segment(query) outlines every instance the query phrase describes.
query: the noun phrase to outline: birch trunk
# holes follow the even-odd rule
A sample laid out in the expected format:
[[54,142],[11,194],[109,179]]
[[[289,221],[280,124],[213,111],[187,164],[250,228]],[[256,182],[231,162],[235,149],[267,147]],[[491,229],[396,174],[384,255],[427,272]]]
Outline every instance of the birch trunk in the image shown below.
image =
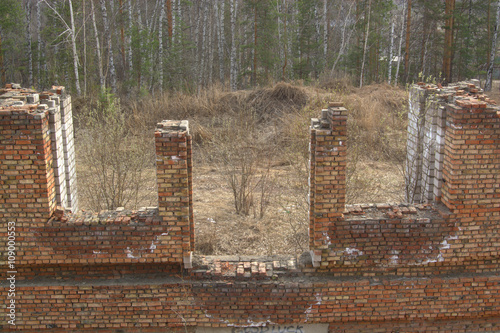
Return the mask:
[[27,23],[26,28],[27,51],[28,59],[28,83],[29,87],[33,87],[33,61],[32,46],[31,23],[31,12],[32,8],[30,2],[27,2],[25,6],[25,10]]
[[224,31],[224,1],[222,1],[219,8],[219,3],[217,0],[216,5],[216,11],[218,39],[218,43],[219,75],[220,83],[224,83],[224,48],[225,44]]
[[143,23],[142,19],[141,6],[137,6],[138,20],[139,43],[139,54],[136,64],[137,62],[137,82],[139,89],[142,87],[143,83],[142,71],[142,67],[143,49],[144,51],[143,42],[142,36],[143,34]]
[[182,14],[181,1],[179,0],[177,0],[176,9],[177,16],[174,19],[174,24],[175,22],[174,29],[173,43],[175,43],[175,39],[177,34],[179,34],[175,32],[178,31],[180,32],[182,28],[181,26],[182,18]]
[[40,7],[42,2],[37,0],[36,7],[37,25],[36,29],[37,37],[37,77],[38,75],[37,83],[39,87],[37,88],[42,88],[42,86],[41,82],[43,82],[42,77],[41,67],[42,59],[42,48],[41,27],[41,12]]
[[73,8],[72,4],[72,0],[69,0],[70,17],[71,23],[71,39],[73,55],[73,63],[75,79],[75,83],[76,87],[77,95],[81,95],[81,90],[79,81],[78,62],[78,58],[76,46],[76,32],[74,22]]
[[98,70],[100,87],[102,94],[105,90],[105,79],[103,73],[102,58],[101,53],[101,49],[99,40],[99,36],[96,24],[96,22],[94,4],[94,0],[90,0],[91,5],[92,17],[92,22],[94,31],[94,35],[96,42],[96,49],[98,64]]
[[389,86],[391,84],[392,76],[392,63],[393,55],[394,35],[394,20],[391,24],[390,44],[389,54],[388,65],[388,82]]
[[107,16],[106,1],[104,0],[100,0],[104,26],[104,35],[107,40],[109,69],[111,80],[111,88],[113,93],[116,93],[116,74],[114,62],[114,57],[112,45],[112,37],[110,31],[109,24]]
[[285,11],[283,26],[283,46],[284,60],[282,68],[282,80],[285,81],[286,77],[286,71],[288,63],[288,39],[287,26],[288,8],[288,4],[285,0],[285,8],[284,13]]
[[123,11],[123,0],[119,0],[119,6],[120,26],[120,31],[121,45],[120,50],[122,61],[122,65],[125,70],[126,66],[126,62],[125,43],[126,45],[125,38],[125,28],[124,24],[125,24],[124,20]]
[[324,31],[323,32],[323,54],[325,65],[327,64],[328,41],[328,22],[329,24],[328,17],[328,11],[327,0],[323,0],[323,16],[324,14],[323,21],[323,27]]
[[[396,68],[395,79],[395,85],[399,84],[398,83],[400,66],[401,62],[402,46],[403,36],[404,26],[404,22],[405,24],[403,17],[401,17],[401,24],[399,40],[398,55],[398,60]],[[405,8],[404,7],[403,10],[403,14],[405,10]]]
[[238,3],[237,0],[231,0],[230,10],[231,18],[231,45],[230,68],[230,82],[231,88],[234,92],[237,88],[237,68],[236,59],[237,55],[236,40],[236,19]]
[[345,16],[341,32],[341,43],[340,47],[339,52],[335,60],[330,73],[330,76],[333,77],[337,65],[339,61],[344,54],[346,48],[349,44],[350,38],[351,38],[354,31],[354,29],[353,29],[348,33],[346,33],[348,24],[350,19],[352,9],[355,4],[356,3],[351,3],[347,15]]
[[163,89],[164,83],[164,79],[163,60],[164,56],[163,47],[163,24],[165,12],[165,2],[161,1],[160,13],[159,17],[158,28],[158,55],[159,59],[158,62],[159,70],[158,68],[159,76],[159,81],[160,89]]
[[405,66],[404,70],[405,70],[404,76],[406,81],[408,80],[409,70],[409,60],[410,46],[411,26],[411,12],[412,0],[407,0],[407,14],[406,31],[406,35],[405,62]]
[[128,21],[128,30],[127,43],[128,47],[127,54],[127,69],[129,72],[132,68],[133,55],[132,50],[132,36],[131,38],[132,30],[132,5],[131,0],[127,0]]
[[[213,18],[211,14],[210,16],[210,22],[207,22],[208,26],[208,50],[209,54],[208,69],[208,84],[212,83],[213,76],[214,50],[213,35],[214,36],[213,28],[214,30]],[[208,9],[208,4],[207,7]]]
[[87,63],[86,42],[86,17],[85,6],[86,8],[85,0],[82,0],[83,18],[83,46],[83,70],[84,74],[83,95],[86,96],[87,88],[87,66],[86,68]]
[[490,55],[489,66],[487,72],[487,77],[484,90],[487,91],[491,91],[492,87],[492,77],[493,73],[494,61],[496,53],[496,44],[498,35],[498,31],[500,22],[500,0],[497,3],[496,19],[495,24],[493,28],[493,35],[491,48]]
[[365,64],[367,47],[368,42],[370,25],[371,11],[371,0],[369,0],[368,11],[368,19],[365,37],[365,41],[363,51],[363,57],[361,66],[360,79],[360,89],[363,85],[364,68]]
[[207,27],[208,7],[208,3],[204,0],[202,2],[203,13],[202,32],[201,54],[201,58],[198,76],[198,89],[203,85],[204,81],[205,61],[207,50]]

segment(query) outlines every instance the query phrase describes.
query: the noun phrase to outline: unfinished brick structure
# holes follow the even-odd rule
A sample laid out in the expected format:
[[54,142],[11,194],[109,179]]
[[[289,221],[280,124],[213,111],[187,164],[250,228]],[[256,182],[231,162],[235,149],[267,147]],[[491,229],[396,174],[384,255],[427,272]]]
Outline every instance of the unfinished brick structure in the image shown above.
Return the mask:
[[[432,151],[421,149],[412,165],[429,165],[415,170],[420,174],[434,163],[433,179],[419,184],[433,183],[433,188],[420,188],[422,204],[375,204],[345,206],[346,140],[347,109],[333,102],[311,126],[310,227],[310,251],[299,259],[288,257],[247,257],[241,256],[209,257],[196,255],[192,209],[191,142],[187,121],[168,121],[160,123],[155,133],[156,143],[159,207],[132,211],[124,210],[95,214],[76,212],[71,214],[56,209],[57,199],[53,145],[50,136],[50,110],[33,100],[27,105],[0,108],[1,216],[0,234],[6,239],[8,221],[16,222],[17,261],[16,308],[16,326],[11,326],[2,318],[0,330],[53,331],[155,332],[174,331],[211,332],[224,330],[238,332],[412,332],[419,331],[488,332],[500,330],[500,276],[499,272],[500,240],[500,112],[471,85],[443,90],[431,85],[412,86],[412,101],[419,100],[417,110],[432,104],[442,129],[433,130],[434,118],[426,120],[428,137],[416,136],[415,152],[425,139]],[[1,243],[0,266],[6,271],[5,241]],[[8,283],[2,278],[0,292],[2,301],[7,299]],[[3,89],[1,93],[15,95],[13,89]],[[30,161],[14,165],[11,160]],[[5,301],[0,305],[7,314]]]

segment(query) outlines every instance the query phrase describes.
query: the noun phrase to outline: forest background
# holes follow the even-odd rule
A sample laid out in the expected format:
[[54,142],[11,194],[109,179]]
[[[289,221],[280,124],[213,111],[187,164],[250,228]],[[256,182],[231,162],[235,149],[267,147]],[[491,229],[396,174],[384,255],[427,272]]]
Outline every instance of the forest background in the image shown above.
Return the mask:
[[201,0],[194,1],[180,0],[2,0],[0,4],[0,67],[2,84],[16,82],[42,89],[57,84],[66,86],[76,95],[86,95],[108,86],[113,93],[128,94],[154,93],[167,89],[195,91],[217,82],[228,85],[233,90],[265,85],[276,81],[303,80],[307,82],[326,76],[335,77],[348,75],[357,86],[377,82],[405,84],[429,76],[448,82],[486,75],[495,53],[498,2],[491,0]]
[[486,89],[498,75],[496,68],[497,34],[500,17],[500,1],[485,0],[268,0],[0,0],[0,75],[2,84],[13,82],[39,90],[49,89],[53,85],[64,85],[72,95],[75,127],[79,208],[96,212],[123,207],[130,209],[157,205],[154,138],[152,134],[157,122],[167,119],[188,119],[193,137],[194,179],[194,210],[197,252],[208,254],[299,254],[308,249],[309,201],[309,123],[329,101],[342,101],[349,111],[347,150],[347,203],[412,202],[405,194],[409,184],[406,172],[407,84],[418,81],[446,82],[475,78],[486,81]]

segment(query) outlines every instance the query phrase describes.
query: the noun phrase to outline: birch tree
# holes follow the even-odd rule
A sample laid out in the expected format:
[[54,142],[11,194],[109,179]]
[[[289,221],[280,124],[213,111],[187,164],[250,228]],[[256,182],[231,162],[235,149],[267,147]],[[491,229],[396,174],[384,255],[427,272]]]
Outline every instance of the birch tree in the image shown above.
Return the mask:
[[[348,29],[349,24],[352,19],[352,10],[356,3],[351,3],[348,8],[347,15],[343,15],[343,12],[339,12],[339,20],[338,20],[341,24],[341,41],[339,51],[330,71],[330,77],[334,75],[336,67],[338,64],[341,58],[345,53],[346,49],[350,42],[350,40],[354,32],[354,29]],[[345,17],[342,23],[341,15]],[[355,20],[354,24],[358,23]]]
[[159,1],[161,2],[160,9],[159,21],[158,34],[158,49],[159,53],[158,58],[158,62],[159,70],[158,68],[159,76],[159,84],[161,89],[163,88],[164,84],[164,71],[163,60],[164,56],[163,49],[163,24],[165,12],[165,2],[163,1]]
[[401,24],[399,38],[398,55],[398,59],[396,68],[395,79],[395,85],[399,84],[398,83],[400,66],[401,62],[402,46],[403,38],[404,24],[405,22],[403,18],[405,10],[405,9],[404,5],[403,8],[401,18]]
[[105,89],[105,79],[103,73],[103,69],[101,52],[101,48],[99,40],[99,35],[96,24],[95,10],[94,5],[94,0],[90,0],[91,6],[91,11],[92,23],[94,32],[94,36],[96,43],[96,50],[98,65],[97,63],[98,70],[100,89],[101,93],[104,93]]
[[219,70],[219,78],[220,82],[224,83],[224,59],[225,51],[224,53],[225,44],[224,23],[225,1],[220,1],[222,2],[217,1],[215,5],[217,29],[218,41],[218,48]]
[[328,42],[328,32],[329,28],[328,11],[327,0],[323,0],[323,54],[325,65],[327,62]]
[[406,80],[408,80],[409,70],[409,60],[410,48],[411,26],[411,14],[412,0],[407,0],[407,11],[406,32],[406,36],[405,59],[404,76]]
[[237,49],[236,42],[236,18],[237,14],[238,0],[231,0],[230,6],[231,24],[231,45],[230,68],[230,86],[233,91],[237,89],[237,72],[236,53]]
[[363,57],[361,65],[360,78],[360,85],[359,83],[360,89],[363,85],[363,80],[365,63],[367,50],[368,41],[370,29],[371,6],[371,0],[369,0],[368,13],[368,18],[365,36],[365,40],[363,50]]
[[113,93],[116,93],[117,87],[116,76],[116,72],[114,62],[114,54],[112,44],[112,38],[107,14],[106,1],[104,0],[100,0],[101,9],[103,18],[104,30],[104,35],[107,40],[108,54],[108,67],[111,79],[111,89]]
[[69,2],[70,17],[70,21],[69,25],[66,21],[55,8],[48,3],[47,0],[43,0],[48,7],[56,16],[66,29],[62,34],[68,34],[70,38],[71,48],[72,46],[73,60],[73,65],[75,80],[75,84],[77,95],[81,95],[81,91],[79,79],[78,62],[78,57],[76,45],[76,33],[74,21],[73,9],[72,0],[68,0]]
[[392,74],[392,62],[393,56],[394,36],[394,21],[392,21],[391,24],[390,44],[389,52],[388,67],[388,84],[391,84]]
[[131,38],[132,30],[132,5],[131,0],[127,0],[128,21],[128,28],[127,43],[128,47],[127,54],[127,69],[129,72],[132,68],[133,55],[132,48],[132,36]]
[[491,46],[489,58],[489,64],[487,72],[487,76],[484,90],[487,91],[491,91],[492,87],[492,79],[494,63],[495,58],[496,54],[497,44],[498,31],[500,22],[500,0],[497,3],[496,18],[495,23],[493,29],[493,37],[491,42]]

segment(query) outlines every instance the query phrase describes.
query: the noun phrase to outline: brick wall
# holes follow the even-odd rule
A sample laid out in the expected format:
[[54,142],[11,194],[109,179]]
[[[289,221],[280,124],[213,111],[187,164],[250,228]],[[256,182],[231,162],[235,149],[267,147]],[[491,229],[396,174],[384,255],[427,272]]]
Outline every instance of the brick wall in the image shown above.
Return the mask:
[[[346,130],[347,110],[334,102],[311,125],[310,223],[310,252],[298,258],[229,256],[207,257],[196,255],[193,223],[191,139],[186,121],[163,121],[155,132],[159,206],[137,211],[123,210],[96,213],[68,212],[56,207],[55,159],[60,156],[57,119],[51,112],[52,103],[61,105],[62,89],[56,88],[46,104],[34,103],[14,106],[1,110],[1,168],[2,240],[6,235],[5,222],[12,219],[17,222],[18,268],[16,291],[16,329],[30,332],[51,331],[152,332],[166,331],[196,331],[199,327],[230,328],[234,331],[261,332],[299,325],[304,333],[311,324],[326,324],[329,332],[499,331],[500,327],[499,224],[500,191],[499,187],[500,117],[497,109],[473,87],[466,85],[468,91],[454,88],[443,95],[432,84],[411,88],[426,96],[441,96],[431,102],[431,118],[423,126],[424,135],[414,140],[420,161],[419,177],[432,186],[419,190],[426,204],[371,204],[345,205]],[[3,274],[0,283],[1,300],[7,299],[9,285]],[[15,329],[2,318],[0,331]],[[65,174],[66,186],[71,177],[70,167]],[[1,267],[5,267],[6,256],[2,250]],[[7,313],[5,301],[0,306]],[[28,95],[35,92],[16,91]]]
[[167,223],[169,227],[168,243],[170,248],[169,255],[174,261],[185,262],[189,266],[191,254],[194,249],[194,226],[192,202],[192,173],[191,140],[187,121],[165,121],[158,124],[155,133],[159,213],[163,222]]
[[344,210],[345,201],[346,167],[347,114],[347,110],[339,103],[331,103],[328,109],[322,110],[322,119],[312,119],[311,129],[310,160],[310,175],[309,179],[310,185],[310,238],[309,245],[311,249],[317,249],[326,248],[329,244],[329,232],[331,224],[337,219],[341,217]]

